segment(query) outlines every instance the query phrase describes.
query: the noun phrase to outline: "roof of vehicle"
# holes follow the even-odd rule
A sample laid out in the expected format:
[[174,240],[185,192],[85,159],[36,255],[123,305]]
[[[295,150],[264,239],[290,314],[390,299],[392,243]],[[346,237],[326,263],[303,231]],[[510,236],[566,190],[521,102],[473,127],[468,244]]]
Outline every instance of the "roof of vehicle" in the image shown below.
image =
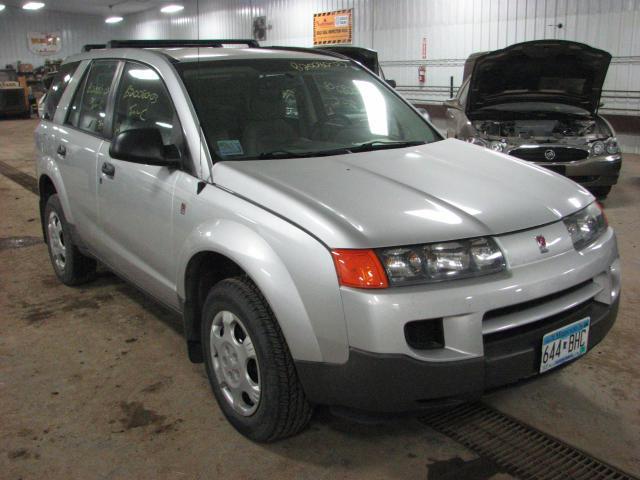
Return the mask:
[[[203,48],[185,48],[165,49],[160,51],[180,62],[199,61],[217,59],[255,59],[259,58],[284,59],[306,59],[327,60],[328,56],[326,53],[297,50],[274,49],[266,48],[216,48],[207,47]],[[343,59],[334,57],[335,61]]]
[[329,58],[336,60],[348,60],[342,55],[331,51],[297,47],[261,47],[254,40],[152,40],[148,41],[134,40],[125,40],[123,41],[112,41],[106,44],[86,45],[83,49],[83,53],[70,57],[66,62],[94,58],[122,58],[135,59],[137,51],[153,52],[169,58],[174,62],[191,62],[207,60],[238,59],[260,59],[264,58],[281,59],[327,60]]

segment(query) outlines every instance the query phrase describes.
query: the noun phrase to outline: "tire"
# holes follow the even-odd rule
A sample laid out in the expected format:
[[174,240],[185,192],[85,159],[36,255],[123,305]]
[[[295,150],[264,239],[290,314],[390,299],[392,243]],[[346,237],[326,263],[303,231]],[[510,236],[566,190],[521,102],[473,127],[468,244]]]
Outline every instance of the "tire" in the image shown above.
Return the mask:
[[285,340],[273,313],[259,290],[248,277],[242,276],[223,280],[210,289],[203,308],[201,335],[207,373],[214,394],[222,411],[228,420],[241,434],[256,442],[271,442],[297,434],[306,427],[314,411],[306,398]]
[[71,286],[79,285],[95,279],[97,265],[95,260],[82,254],[72,240],[72,236],[57,194],[50,196],[45,207],[44,218],[46,237],[50,259],[55,273],[59,280],[66,285]]
[[612,188],[612,186],[601,186],[597,187],[590,187],[589,189],[593,195],[599,199],[603,199],[607,197],[610,192]]

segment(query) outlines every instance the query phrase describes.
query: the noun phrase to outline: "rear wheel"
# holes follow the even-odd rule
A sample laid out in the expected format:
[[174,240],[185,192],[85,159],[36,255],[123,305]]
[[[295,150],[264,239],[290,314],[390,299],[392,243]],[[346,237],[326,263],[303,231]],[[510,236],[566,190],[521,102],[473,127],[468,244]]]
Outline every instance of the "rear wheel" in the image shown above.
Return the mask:
[[270,442],[296,434],[306,426],[312,414],[312,408],[306,399],[284,338],[275,318],[263,296],[255,285],[246,276],[222,280],[210,290],[204,305],[201,338],[205,356],[206,370],[215,396],[228,421],[241,433],[252,440],[260,442]]
[[73,242],[70,232],[70,227],[66,221],[57,193],[48,198],[44,213],[45,219],[47,243],[50,257],[56,275],[62,283],[70,286],[77,285],[90,281],[95,277],[96,269],[96,261],[82,254]]
[[610,192],[612,188],[612,186],[599,186],[597,187],[589,187],[589,189],[593,195],[597,197],[599,199],[603,199],[607,197]]

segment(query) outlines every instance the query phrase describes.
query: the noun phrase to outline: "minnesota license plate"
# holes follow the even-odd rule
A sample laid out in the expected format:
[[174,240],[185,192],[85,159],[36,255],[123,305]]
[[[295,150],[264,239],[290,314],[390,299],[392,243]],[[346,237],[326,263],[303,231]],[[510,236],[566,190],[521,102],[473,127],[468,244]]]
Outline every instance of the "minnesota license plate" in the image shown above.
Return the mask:
[[590,325],[590,318],[587,317],[546,334],[543,338],[542,345],[542,351],[540,369],[540,373],[544,372],[576,358],[584,354],[587,350],[589,329]]

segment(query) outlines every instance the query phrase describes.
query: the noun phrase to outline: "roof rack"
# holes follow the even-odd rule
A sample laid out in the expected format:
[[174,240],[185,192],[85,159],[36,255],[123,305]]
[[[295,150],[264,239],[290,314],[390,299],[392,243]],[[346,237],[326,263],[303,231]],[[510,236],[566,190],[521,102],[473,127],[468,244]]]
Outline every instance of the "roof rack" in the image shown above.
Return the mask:
[[82,47],[82,52],[87,52],[96,49],[102,49],[106,48],[106,45],[104,44],[87,44]]
[[208,47],[221,48],[225,45],[245,45],[250,48],[259,48],[260,46],[256,40],[250,39],[208,39],[206,40],[112,40],[107,43],[106,48],[178,48],[201,47]]

